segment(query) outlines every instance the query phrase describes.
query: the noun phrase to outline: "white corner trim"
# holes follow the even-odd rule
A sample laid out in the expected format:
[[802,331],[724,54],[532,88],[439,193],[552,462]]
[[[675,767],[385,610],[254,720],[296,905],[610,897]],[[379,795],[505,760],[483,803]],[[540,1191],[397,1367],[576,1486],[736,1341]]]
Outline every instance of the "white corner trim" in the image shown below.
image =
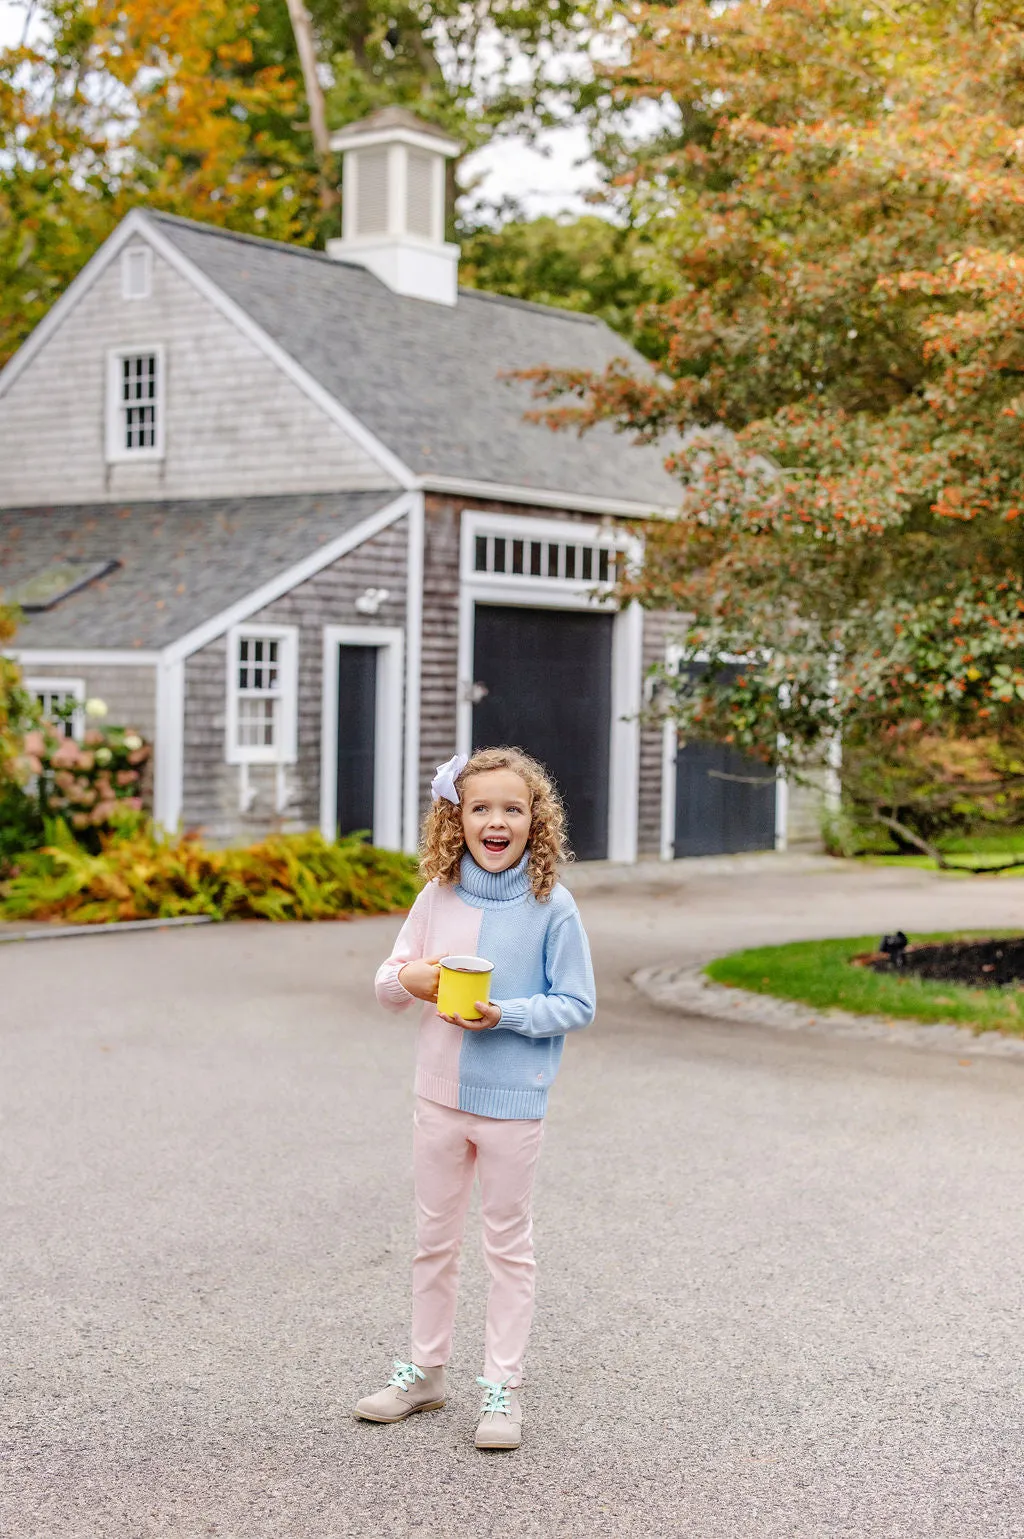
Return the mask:
[[402,695],[405,634],[401,628],[351,625],[327,625],[323,627],[320,792],[320,827],[324,838],[333,841],[337,833],[338,650],[341,645],[373,646],[379,649],[377,680],[374,771],[374,843],[383,848],[399,850],[402,846],[403,778],[402,739]]
[[674,722],[668,719],[663,722],[662,735],[660,833],[660,860],[671,861],[675,856],[677,769],[678,735]]
[[409,490],[415,483],[413,472],[311,375],[245,311],[188,258],[151,222],[145,221],[140,228],[156,251],[289,378],[333,421],[357,443],[400,486]]
[[184,768],[185,682],[184,661],[177,659],[162,661],[157,673],[154,779],[154,822],[169,834],[178,832],[182,813]]
[[164,661],[178,660],[189,656],[313,576],[408,513],[411,506],[410,494],[404,493],[335,539],[318,548],[303,560],[278,574],[274,578],[169,645],[161,655]]
[[423,595],[425,529],[424,495],[420,492],[413,494],[408,523],[409,532],[406,598],[406,654],[403,831],[402,847],[406,853],[415,854],[419,841],[419,776]]
[[14,648],[3,652],[20,666],[84,666],[95,665],[118,666],[153,666],[159,663],[162,653],[155,651],[146,651],[87,649],[54,649]]
[[23,371],[63,322],[66,317],[113,261],[131,238],[150,233],[142,210],[136,209],[130,212],[81,270],[33,330],[0,373],[0,398],[11,387]]
[[642,708],[643,670],[643,611],[638,603],[634,602],[617,612],[613,625],[612,666],[612,715],[609,782],[609,826],[608,859],[632,864],[637,860],[639,796],[640,714]]
[[559,490],[464,479],[429,474],[417,478],[413,484],[422,490],[442,494],[462,495],[483,500],[512,502],[629,519],[674,518],[678,513],[678,507],[611,498],[605,498]]

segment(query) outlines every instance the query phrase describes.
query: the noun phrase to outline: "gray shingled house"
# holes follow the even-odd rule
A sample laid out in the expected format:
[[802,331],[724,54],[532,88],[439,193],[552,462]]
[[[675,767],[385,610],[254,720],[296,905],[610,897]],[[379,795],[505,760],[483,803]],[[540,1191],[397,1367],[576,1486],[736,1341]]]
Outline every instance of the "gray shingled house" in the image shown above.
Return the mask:
[[759,848],[785,839],[785,787],[753,790],[696,771],[668,733],[639,724],[644,672],[669,643],[668,619],[614,606],[606,595],[631,544],[626,520],[672,510],[678,492],[655,448],[638,448],[603,427],[582,438],[528,423],[529,389],[507,374],[539,365],[598,368],[631,350],[599,320],[457,287],[458,249],[443,241],[444,162],[458,147],[405,112],[390,108],[337,135],[345,166],[344,234],[321,254],[140,210],[125,219],[0,375],[0,589],[26,610],[15,648],[30,686],[47,701],[102,695],[113,718],[138,725],[155,739],[154,810],[163,826],[201,827],[215,840],[251,837],[268,828],[372,829],[377,842],[414,849],[430,776],[439,762],[480,742],[518,741],[547,761],[563,787],[579,856],[623,860],[709,848]]

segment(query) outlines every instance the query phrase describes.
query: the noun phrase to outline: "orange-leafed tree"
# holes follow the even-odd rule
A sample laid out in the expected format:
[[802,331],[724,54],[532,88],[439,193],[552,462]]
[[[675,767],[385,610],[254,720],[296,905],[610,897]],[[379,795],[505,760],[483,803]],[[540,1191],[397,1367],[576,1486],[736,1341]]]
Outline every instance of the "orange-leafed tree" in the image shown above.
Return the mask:
[[315,165],[290,126],[301,103],[301,86],[277,64],[260,63],[258,7],[246,0],[50,0],[40,10],[32,42],[0,52],[0,363],[6,359],[123,215],[138,202],[199,219],[292,240],[309,240],[315,231]]
[[630,14],[629,57],[607,73],[603,115],[656,98],[672,127],[639,148],[608,140],[615,181],[679,270],[680,293],[644,316],[646,334],[657,331],[660,376],[639,378],[623,364],[600,376],[539,374],[551,425],[581,428],[603,418],[647,439],[672,434],[669,463],[680,479],[680,517],[647,529],[646,566],[623,595],[681,611],[679,631],[691,648],[750,660],[742,673],[716,666],[667,685],[681,730],[727,740],[805,775],[828,761],[841,722],[845,787],[855,803],[901,837],[925,842],[957,816],[1015,816],[1024,769],[1024,11],[1010,0],[736,0],[724,5],[687,0],[671,6],[642,5]]

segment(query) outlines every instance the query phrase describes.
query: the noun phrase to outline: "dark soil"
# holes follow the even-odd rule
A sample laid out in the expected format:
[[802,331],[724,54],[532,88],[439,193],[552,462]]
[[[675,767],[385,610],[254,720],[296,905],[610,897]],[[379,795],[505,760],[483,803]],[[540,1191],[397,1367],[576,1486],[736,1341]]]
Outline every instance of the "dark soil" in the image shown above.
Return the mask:
[[1024,984],[1024,937],[1007,939],[912,945],[904,953],[902,969],[894,969],[888,957],[878,956],[867,959],[867,964],[879,973],[905,972],[930,980],[960,984],[972,987],[998,987]]

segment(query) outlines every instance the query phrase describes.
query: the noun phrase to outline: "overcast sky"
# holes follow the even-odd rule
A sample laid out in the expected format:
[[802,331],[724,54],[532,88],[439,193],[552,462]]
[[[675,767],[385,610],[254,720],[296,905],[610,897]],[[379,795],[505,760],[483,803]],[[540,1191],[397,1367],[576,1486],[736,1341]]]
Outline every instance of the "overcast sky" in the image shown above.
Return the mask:
[[[514,138],[500,140],[471,156],[463,164],[464,176],[484,175],[477,193],[490,202],[496,202],[506,195],[517,197],[530,215],[585,211],[583,192],[596,184],[594,169],[587,161],[587,140],[582,128],[565,128],[548,133],[542,138],[543,153]],[[24,23],[25,6],[9,0],[0,0],[0,47],[19,41]]]

